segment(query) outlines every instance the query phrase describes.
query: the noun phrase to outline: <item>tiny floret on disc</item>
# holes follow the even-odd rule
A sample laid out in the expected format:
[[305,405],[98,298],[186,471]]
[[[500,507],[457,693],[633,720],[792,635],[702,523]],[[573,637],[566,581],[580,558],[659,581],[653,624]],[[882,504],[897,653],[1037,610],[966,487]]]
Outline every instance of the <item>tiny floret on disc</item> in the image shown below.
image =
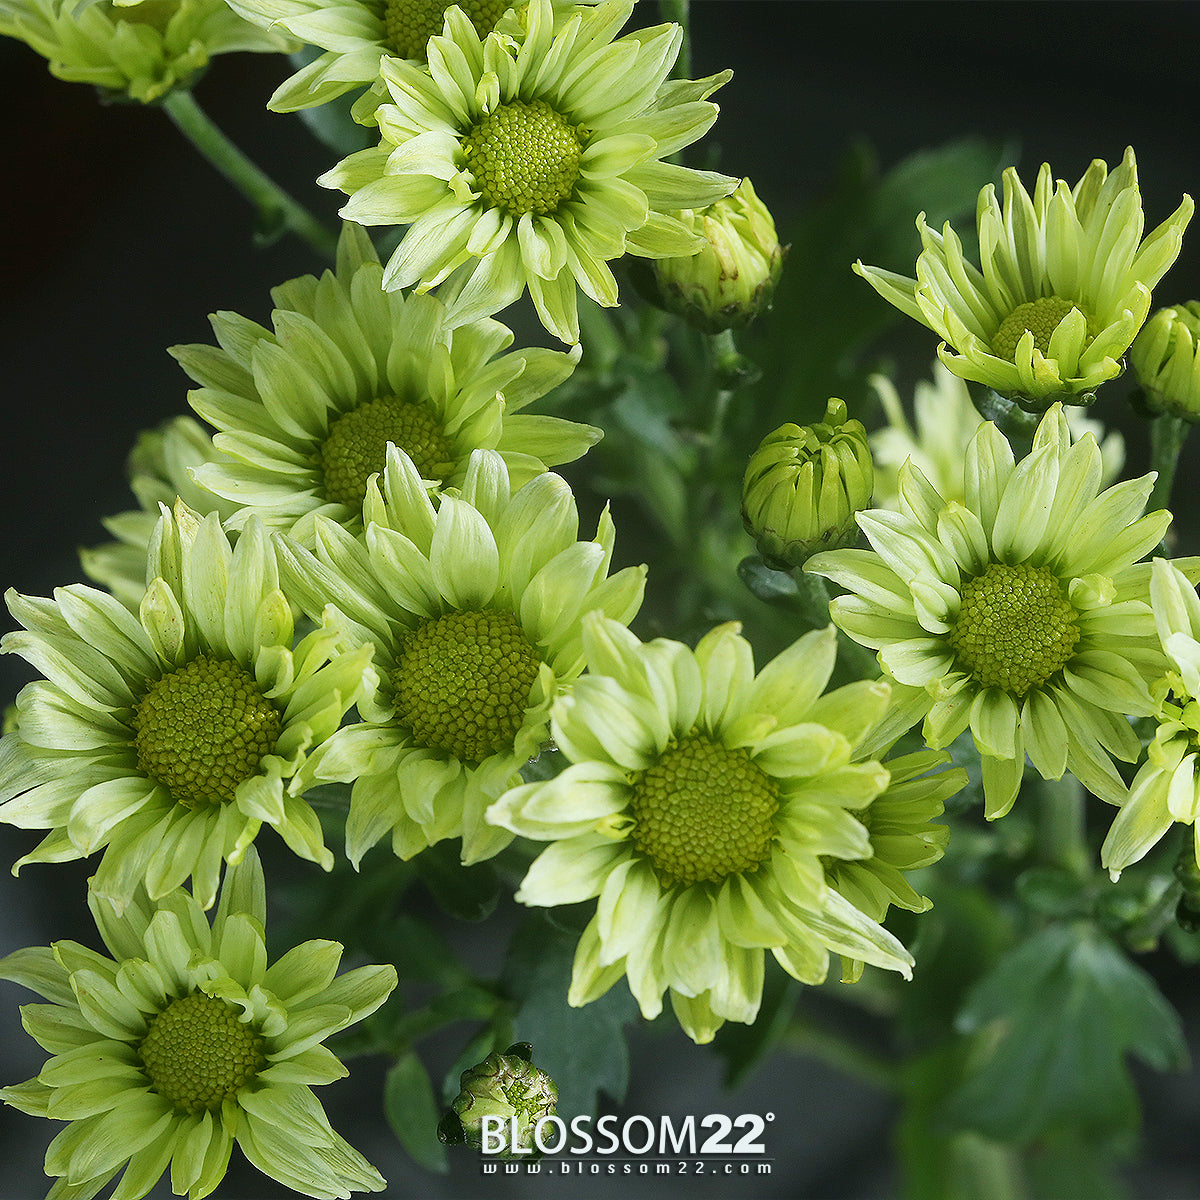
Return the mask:
[[138,1050],[154,1091],[179,1109],[191,1114],[219,1108],[225,1099],[232,1098],[267,1065],[262,1052],[262,1038],[238,1018],[238,1009],[226,1002],[198,992],[175,1000],[154,1018]]
[[263,757],[273,752],[283,727],[279,711],[263,696],[253,676],[237,663],[201,655],[153,683],[135,707],[133,721],[139,769],[167,788],[176,802],[190,808],[231,802],[238,785],[255,774]]
[[631,810],[636,823],[632,835],[637,849],[649,858],[664,885],[718,882],[733,874],[754,870],[768,856],[775,831],[773,820],[779,806],[777,785],[751,759],[744,749],[731,749],[697,732],[669,745],[655,764],[638,773],[633,783]]

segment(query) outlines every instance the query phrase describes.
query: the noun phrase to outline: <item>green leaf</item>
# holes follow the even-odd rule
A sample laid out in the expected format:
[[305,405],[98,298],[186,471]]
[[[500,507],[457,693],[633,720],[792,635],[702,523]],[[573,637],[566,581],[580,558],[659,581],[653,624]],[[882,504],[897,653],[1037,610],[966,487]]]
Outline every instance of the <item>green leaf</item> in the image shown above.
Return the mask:
[[597,1092],[601,1090],[619,1104],[628,1086],[629,1058],[622,1026],[637,1015],[636,1005],[623,981],[584,1008],[571,1008],[567,1000],[577,936],[554,926],[543,913],[533,912],[520,924],[511,944],[502,979],[517,1004],[512,1037],[533,1044],[533,1061],[553,1078],[559,1093],[559,1112],[567,1117],[595,1112]]
[[800,607],[802,603],[797,582],[789,572],[771,569],[759,556],[749,556],[740,561],[737,568],[738,576],[755,597],[766,603],[794,609]]
[[428,1170],[440,1173],[448,1172],[446,1149],[437,1138],[437,1128],[441,1113],[435,1099],[429,1075],[418,1057],[411,1052],[400,1058],[387,1073],[384,1089],[384,1109],[389,1124],[404,1148],[416,1163]]
[[961,1032],[977,1034],[982,1060],[946,1103],[942,1116],[955,1125],[1006,1141],[1024,1141],[1067,1128],[1095,1137],[1133,1126],[1137,1118],[1137,1103],[1125,1059],[1131,1053],[1160,1070],[1181,1068],[1187,1060],[1178,1017],[1152,980],[1091,924],[1075,923],[1050,925],[1009,951],[971,991],[957,1023]]
[[466,866],[460,862],[458,844],[442,842],[422,852],[414,861],[417,872],[441,908],[451,916],[463,921],[481,921],[490,915],[495,908],[501,892],[501,882],[492,864],[487,862]]

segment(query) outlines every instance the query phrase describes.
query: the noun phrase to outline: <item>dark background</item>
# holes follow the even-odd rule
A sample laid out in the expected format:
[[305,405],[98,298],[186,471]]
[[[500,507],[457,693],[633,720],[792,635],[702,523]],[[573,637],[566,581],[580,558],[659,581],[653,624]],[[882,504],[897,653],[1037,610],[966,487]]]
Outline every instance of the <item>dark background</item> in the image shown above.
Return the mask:
[[[74,548],[104,540],[99,517],[130,507],[121,464],[138,431],[185,410],[186,380],[164,348],[175,343],[211,341],[206,313],[225,308],[265,321],[271,285],[316,267],[308,248],[292,238],[260,251],[249,244],[250,209],[153,108],[98,104],[91,88],[54,81],[33,51],[0,41],[0,88],[6,113],[0,215],[3,470],[0,584],[38,595],[79,577]],[[1149,228],[1172,212],[1182,192],[1200,188],[1200,127],[1195,119],[1200,5],[1170,3],[827,3],[697,0],[693,3],[694,75],[732,66],[736,77],[718,96],[724,111],[713,133],[729,173],[749,173],[782,225],[824,194],[849,138],[867,136],[886,167],[913,151],[972,133],[1013,141],[1028,183],[1043,160],[1074,182],[1094,156],[1116,165],[1127,143],[1136,147]],[[768,1181],[690,1181],[696,1195],[861,1198],[892,1195],[887,1098],[806,1058],[779,1054],[731,1098],[719,1093],[719,1070],[709,1053],[680,1039],[634,1034],[633,1085],[624,1112],[778,1112],[766,1138],[776,1169]],[[288,71],[282,60],[257,54],[218,58],[196,90],[200,103],[261,165],[321,214],[332,217],[339,200],[311,183],[332,161],[296,119],[265,112],[265,99]],[[447,1180],[416,1172],[384,1129],[369,1119],[380,1077],[377,1068],[357,1063],[353,1080],[323,1091],[335,1123],[393,1181],[388,1194],[457,1197],[528,1193],[531,1185],[478,1177],[464,1154]],[[1146,1147],[1128,1175],[1135,1195],[1154,1200],[1194,1195],[1200,1088],[1194,1076],[1146,1077]],[[80,924],[85,867],[29,868],[19,884],[0,872],[0,951],[86,933]],[[0,1118],[0,1195],[18,1200],[44,1192],[39,1163],[50,1134],[45,1123],[2,1109]],[[23,990],[1,984],[0,1081],[13,1083],[37,1072],[41,1051],[15,1027],[15,1005],[31,998]],[[1200,1029],[1195,973],[1161,956],[1147,960],[1194,1033]],[[1155,294],[1160,305],[1200,295],[1200,232],[1192,230],[1179,262]],[[681,1182],[576,1181],[538,1186],[546,1195],[673,1195]],[[249,1172],[230,1176],[217,1196],[281,1195],[281,1190]],[[24,662],[0,659],[0,702],[32,676]],[[0,860],[13,861],[37,838],[0,826]],[[1182,465],[1175,503],[1194,508],[1195,458]],[[1130,428],[1130,472],[1146,470],[1140,429]],[[933,356],[934,338],[909,330],[919,365]],[[909,273],[913,259],[880,265]],[[863,304],[882,303],[863,285]]]

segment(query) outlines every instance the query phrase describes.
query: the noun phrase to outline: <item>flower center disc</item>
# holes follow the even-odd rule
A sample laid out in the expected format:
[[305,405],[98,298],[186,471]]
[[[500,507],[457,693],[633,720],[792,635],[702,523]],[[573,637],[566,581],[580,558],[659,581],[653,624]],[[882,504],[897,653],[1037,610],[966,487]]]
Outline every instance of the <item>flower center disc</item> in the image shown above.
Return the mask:
[[144,1069],[155,1091],[178,1108],[191,1114],[218,1108],[224,1099],[234,1097],[267,1063],[262,1051],[262,1039],[248,1025],[238,1019],[238,1010],[229,1004],[199,992],[173,1001],[151,1021],[150,1027],[139,1048]]
[[238,664],[201,655],[153,683],[135,707],[132,721],[140,771],[168,788],[174,801],[190,808],[230,802],[239,784],[254,775],[262,758],[273,751],[283,727],[279,712],[261,693],[254,678]]
[[631,804],[635,825],[632,836],[637,849],[649,858],[664,885],[718,882],[732,874],[754,870],[768,855],[775,830],[773,818],[778,809],[777,785],[750,758],[745,749],[730,749],[698,733],[668,745],[656,764],[636,774]]
[[453,468],[453,454],[441,425],[424,406],[394,397],[385,397],[363,403],[334,420],[318,452],[319,465],[323,473],[325,495],[331,501],[361,510],[369,477],[385,468],[387,443],[392,442],[409,454],[422,477],[440,482]]
[[451,3],[457,3],[471,22],[481,40],[492,30],[506,9],[511,6],[511,0],[386,0],[383,15],[386,43],[400,58],[427,62],[427,44],[430,37],[443,34],[444,14]]
[[1051,338],[1061,321],[1079,306],[1053,295],[1021,304],[1004,319],[992,340],[992,349],[997,356],[1014,363],[1017,345],[1027,330],[1033,332],[1035,348],[1044,355],[1048,355]]
[[1080,637],[1075,611],[1065,596],[1057,578],[1047,570],[1023,564],[1010,566],[992,563],[983,574],[968,581],[962,590],[960,612],[948,639],[961,667],[985,687],[995,686],[1022,697],[1030,688],[1042,685],[1068,662]]
[[466,763],[476,763],[511,745],[523,721],[531,687],[537,675],[540,660],[511,611],[489,610],[453,612],[424,623],[408,638],[392,676],[398,719],[412,729],[414,739],[426,748],[444,750]]
[[583,146],[578,129],[540,98],[529,103],[515,101],[501,105],[475,125],[462,141],[466,164],[487,204],[517,217],[530,213],[551,214],[572,194],[578,175]]

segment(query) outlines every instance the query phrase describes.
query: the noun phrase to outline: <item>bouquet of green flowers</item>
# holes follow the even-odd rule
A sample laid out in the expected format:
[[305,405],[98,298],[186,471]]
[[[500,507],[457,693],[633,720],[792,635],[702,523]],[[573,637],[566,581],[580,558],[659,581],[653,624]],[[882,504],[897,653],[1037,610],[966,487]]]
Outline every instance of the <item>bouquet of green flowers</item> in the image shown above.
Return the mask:
[[[708,146],[728,71],[691,79],[687,0],[592,0],[0,0],[0,29],[108,99],[159,107],[256,206],[261,234],[299,239],[314,267],[272,289],[268,323],[219,310],[210,342],[173,346],[191,411],[142,434],[127,463],[137,506],[105,520],[112,539],[81,551],[83,574],[45,597],[6,593],[14,628],[0,644],[37,673],[7,710],[0,748],[0,812],[17,870],[50,877],[88,859],[85,902],[101,941],[1,950],[0,978],[39,994],[21,1020],[48,1057],[32,1079],[0,1088],[12,1109],[65,1124],[45,1153],[50,1198],[140,1200],[166,1175],[175,1194],[233,1196],[232,1151],[292,1193],[324,1198],[387,1188],[383,1175],[335,1130],[313,1089],[347,1075],[342,1059],[383,1058],[387,1074],[355,1092],[387,1117],[396,1172],[492,1158],[549,1169],[583,1121],[621,1110],[638,1026],[713,1048],[734,1084],[766,1057],[800,1049],[897,1094],[906,1195],[923,1198],[1110,1195],[1126,1132],[1137,1126],[1129,1054],[1165,1070],[1184,1061],[1180,1020],[1134,955],[1159,946],[1200,961],[1200,559],[1180,554],[1168,505],[1185,434],[1200,417],[1200,303],[1156,308],[1153,293],[1181,253],[1191,197],[1147,233],[1134,150],[1069,182],[1043,164],[1030,190],[997,146],[965,141],[855,183],[855,202],[797,225],[791,255],[735,153]],[[292,56],[268,108],[297,115],[330,149],[320,186],[342,194],[337,230],[256,167],[207,117],[191,90],[213,55],[236,49]],[[937,360],[909,408],[870,341],[894,314]],[[913,277],[851,259],[883,244],[890,266],[916,213],[893,204],[859,246],[863,205],[929,190]],[[1106,386],[1121,378],[1150,439],[1150,472],[1129,477]],[[809,294],[853,297],[823,313],[801,310],[794,271]]]

